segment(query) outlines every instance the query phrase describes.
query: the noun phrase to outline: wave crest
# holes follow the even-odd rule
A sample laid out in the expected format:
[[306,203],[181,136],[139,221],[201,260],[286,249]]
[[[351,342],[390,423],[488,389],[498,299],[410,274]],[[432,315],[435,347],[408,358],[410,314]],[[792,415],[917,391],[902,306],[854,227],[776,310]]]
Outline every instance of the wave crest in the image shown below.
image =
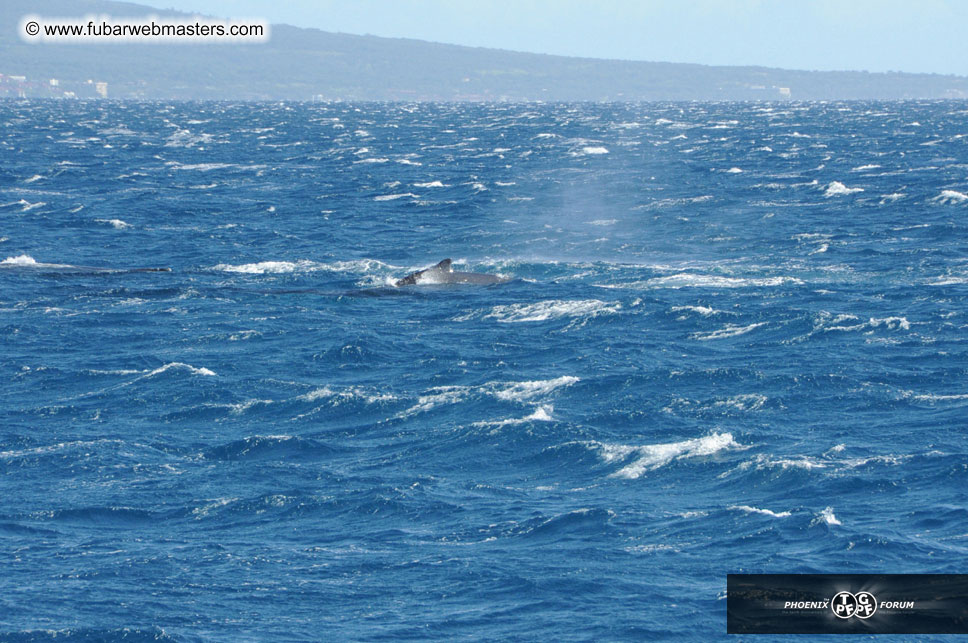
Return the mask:
[[733,439],[732,433],[715,433],[708,436],[671,443],[637,446],[596,443],[601,457],[607,463],[620,462],[633,458],[635,459],[611,475],[635,480],[648,471],[657,469],[675,460],[713,455],[719,452],[744,448]]

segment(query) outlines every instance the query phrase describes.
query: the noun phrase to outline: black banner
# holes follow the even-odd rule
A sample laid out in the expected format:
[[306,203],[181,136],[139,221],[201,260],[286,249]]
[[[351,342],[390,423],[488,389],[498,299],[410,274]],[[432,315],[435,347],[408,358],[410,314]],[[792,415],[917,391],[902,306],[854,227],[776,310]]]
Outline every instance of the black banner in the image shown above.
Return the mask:
[[727,579],[727,633],[732,634],[968,634],[968,574],[872,574],[786,575],[728,574]]

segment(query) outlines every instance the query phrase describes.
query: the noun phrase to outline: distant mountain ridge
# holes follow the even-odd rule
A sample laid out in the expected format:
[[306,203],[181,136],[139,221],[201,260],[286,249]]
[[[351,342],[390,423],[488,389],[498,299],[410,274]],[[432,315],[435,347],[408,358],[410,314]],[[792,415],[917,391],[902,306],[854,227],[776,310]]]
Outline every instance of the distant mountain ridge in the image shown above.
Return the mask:
[[79,17],[93,13],[121,17],[168,16],[189,18],[190,14],[107,0],[3,0],[0,11],[0,96],[97,95],[97,83],[106,83],[101,94],[114,98],[168,99],[446,101],[589,101],[917,99],[968,98],[968,77],[931,74],[797,71],[758,67],[722,67],[691,64],[588,59],[449,45],[414,40],[351,35],[273,24],[270,42],[262,44],[152,44],[28,44],[21,40],[18,28],[22,15],[37,14],[46,17]]

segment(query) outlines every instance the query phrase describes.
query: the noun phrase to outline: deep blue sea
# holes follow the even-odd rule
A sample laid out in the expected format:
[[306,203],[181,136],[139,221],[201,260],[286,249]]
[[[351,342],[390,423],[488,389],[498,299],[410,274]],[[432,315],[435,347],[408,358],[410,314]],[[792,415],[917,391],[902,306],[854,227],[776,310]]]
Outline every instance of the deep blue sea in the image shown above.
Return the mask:
[[[725,637],[726,573],[965,573],[968,536],[968,102],[573,104],[147,103],[7,101],[0,103],[0,635],[3,641],[531,640],[702,641]],[[394,286],[396,279],[446,258],[459,270],[505,275],[504,284]]]

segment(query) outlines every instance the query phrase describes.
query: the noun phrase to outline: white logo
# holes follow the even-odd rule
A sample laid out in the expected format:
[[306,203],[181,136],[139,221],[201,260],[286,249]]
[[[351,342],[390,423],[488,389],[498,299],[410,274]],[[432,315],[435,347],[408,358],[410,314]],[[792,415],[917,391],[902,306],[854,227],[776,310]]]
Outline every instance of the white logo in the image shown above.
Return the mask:
[[857,618],[866,619],[873,615],[877,608],[876,598],[868,592],[859,592],[855,594],[844,591],[836,594],[831,602],[831,608],[835,616],[842,619],[847,619],[856,616]]

